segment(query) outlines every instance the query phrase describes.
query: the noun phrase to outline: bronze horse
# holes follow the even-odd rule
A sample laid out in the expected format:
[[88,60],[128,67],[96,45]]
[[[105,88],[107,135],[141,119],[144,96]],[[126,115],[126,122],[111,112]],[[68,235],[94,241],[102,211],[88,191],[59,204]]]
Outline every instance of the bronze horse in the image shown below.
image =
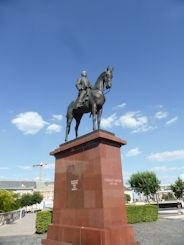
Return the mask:
[[81,108],[76,108],[76,100],[72,101],[69,105],[67,110],[67,114],[66,116],[67,120],[66,133],[65,142],[68,141],[68,135],[70,131],[71,122],[75,117],[76,123],[75,129],[76,137],[78,137],[78,128],[82,117],[84,113],[91,113],[93,117],[93,130],[96,130],[96,124],[95,126],[96,120],[96,113],[97,115],[97,119],[98,129],[100,129],[100,125],[103,106],[105,102],[104,91],[104,83],[106,87],[106,89],[110,89],[111,87],[111,82],[113,75],[112,73],[114,69],[109,67],[107,67],[107,68],[98,78],[95,84],[92,88],[89,93],[88,99]]

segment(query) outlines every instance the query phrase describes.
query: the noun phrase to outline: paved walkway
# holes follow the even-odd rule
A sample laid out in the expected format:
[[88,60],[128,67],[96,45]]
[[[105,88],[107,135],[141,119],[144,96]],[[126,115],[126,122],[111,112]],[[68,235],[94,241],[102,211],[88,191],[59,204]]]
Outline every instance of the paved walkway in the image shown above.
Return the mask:
[[[179,210],[170,209],[172,210],[159,210],[159,220],[155,222],[133,224],[135,237],[135,240],[141,242],[141,245],[184,245],[184,215],[180,215],[176,212]],[[39,235],[34,234],[35,230],[35,214],[27,214],[23,219],[18,221],[14,224],[10,225],[0,226],[0,245],[41,245],[41,239],[45,238],[47,234]],[[173,218],[167,218],[171,216]]]
[[24,218],[18,220],[11,224],[3,225],[5,226],[0,226],[0,245],[41,245],[41,239],[45,238],[46,236],[46,234],[40,235],[36,235],[35,232],[35,224],[36,214],[32,213],[28,213]]
[[7,225],[0,226],[0,237],[4,236],[8,236],[31,235],[35,233],[35,224],[36,214],[32,213],[28,213],[21,219],[17,220],[11,224],[7,224]]
[[184,209],[171,208],[169,209],[160,209],[159,212],[159,219],[179,219],[184,220]]

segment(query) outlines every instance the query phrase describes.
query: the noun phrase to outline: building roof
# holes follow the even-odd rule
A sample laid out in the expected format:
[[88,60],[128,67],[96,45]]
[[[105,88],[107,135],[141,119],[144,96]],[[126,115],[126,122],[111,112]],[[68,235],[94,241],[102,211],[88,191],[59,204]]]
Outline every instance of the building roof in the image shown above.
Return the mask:
[[0,189],[9,190],[31,190],[39,188],[38,189],[50,188],[54,188],[54,182],[43,182],[37,181],[39,182],[31,181],[0,181]]
[[36,188],[36,182],[28,181],[0,181],[0,189],[11,190],[23,190],[27,189],[26,190],[30,189],[31,190]]

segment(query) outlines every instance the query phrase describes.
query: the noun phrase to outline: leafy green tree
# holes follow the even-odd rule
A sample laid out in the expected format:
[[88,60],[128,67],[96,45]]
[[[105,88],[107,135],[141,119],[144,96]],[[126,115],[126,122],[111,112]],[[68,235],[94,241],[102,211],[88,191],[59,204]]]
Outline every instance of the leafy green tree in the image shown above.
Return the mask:
[[43,199],[43,195],[39,192],[35,192],[32,194],[28,193],[23,195],[22,196],[20,200],[21,206],[21,207],[30,206],[34,204],[41,203],[41,202]]
[[181,199],[183,197],[184,189],[184,182],[179,178],[178,178],[175,183],[176,184],[174,184],[170,186],[172,191],[173,191],[175,196],[176,196],[177,199]]
[[160,182],[157,178],[154,172],[144,171],[146,172],[139,172],[131,175],[129,180],[128,181],[129,184],[134,191],[139,194],[144,194],[142,195],[146,196],[148,202],[149,202],[149,198],[155,196],[153,195],[157,193],[156,192],[160,189]]
[[7,212],[15,210],[20,208],[19,196],[11,191],[1,190],[0,193],[0,212]]
[[34,192],[32,196],[32,204],[34,204],[41,203],[41,202],[43,199],[43,195],[39,192]]
[[12,192],[13,197],[14,199],[14,203],[12,207],[13,207],[13,210],[16,210],[20,208],[21,207],[20,202],[20,194]]
[[22,207],[24,207],[32,205],[32,194],[28,193],[24,194],[23,194],[20,200],[21,206]]
[[125,194],[125,198],[127,202],[131,201],[131,196],[129,194]]

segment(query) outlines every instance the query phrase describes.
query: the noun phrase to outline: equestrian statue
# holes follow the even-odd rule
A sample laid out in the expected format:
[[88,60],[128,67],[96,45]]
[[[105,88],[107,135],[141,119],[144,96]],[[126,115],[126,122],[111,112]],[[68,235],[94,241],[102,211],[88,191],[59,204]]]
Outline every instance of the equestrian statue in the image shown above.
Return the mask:
[[114,69],[108,66],[106,70],[100,74],[94,86],[92,86],[90,82],[87,78],[87,73],[86,71],[82,71],[81,76],[76,82],[76,86],[79,92],[78,95],[77,99],[72,101],[68,106],[66,118],[67,118],[66,134],[65,141],[66,142],[68,141],[68,137],[72,120],[73,120],[74,117],[76,121],[75,131],[76,135],[77,138],[78,136],[78,128],[82,117],[84,113],[91,113],[91,114],[93,118],[93,130],[96,130],[96,114],[97,116],[97,121],[98,129],[100,129],[101,115],[102,115],[103,105],[105,103],[104,88],[104,84],[107,90],[111,88],[111,82],[113,75],[113,73],[112,75]]

